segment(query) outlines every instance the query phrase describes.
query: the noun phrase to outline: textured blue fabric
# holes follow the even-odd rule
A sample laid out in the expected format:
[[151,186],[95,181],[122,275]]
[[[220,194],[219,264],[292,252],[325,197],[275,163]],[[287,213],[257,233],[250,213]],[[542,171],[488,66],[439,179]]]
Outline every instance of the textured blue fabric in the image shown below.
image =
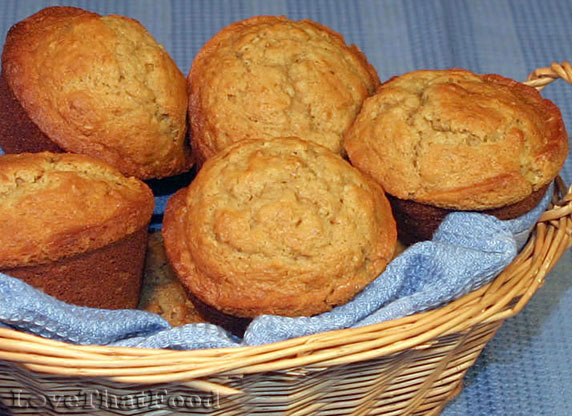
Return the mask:
[[385,272],[354,299],[347,304],[336,308],[331,312],[313,317],[292,318],[272,316],[265,316],[255,319],[245,334],[245,344],[254,345],[325,331],[342,327],[362,326],[398,318],[437,306],[463,295],[487,283],[511,262],[517,251],[517,243],[511,230],[517,233],[528,229],[549,202],[548,194],[535,210],[517,220],[503,222],[485,215],[470,213],[454,213],[449,215],[435,235],[432,241],[415,244],[389,264]]
[[[204,42],[225,25],[236,20],[258,14],[284,14],[295,19],[310,18],[332,27],[361,48],[376,68],[383,81],[393,75],[421,68],[465,67],[477,72],[494,72],[522,81],[532,69],[572,58],[572,47],[570,41],[570,17],[572,13],[572,2],[565,0],[374,0],[354,1],[254,0],[244,1],[222,0],[138,0],[134,1],[86,0],[81,1],[5,0],[0,4],[0,39],[12,24],[48,5],[67,4],[86,8],[106,14],[113,13],[128,15],[141,21],[172,55],[183,72],[187,73],[193,57]],[[567,416],[572,414],[572,301],[572,252],[567,252],[555,270],[547,277],[547,281],[518,316],[506,322],[468,374],[464,390],[442,413],[447,416],[474,415],[478,416],[533,415]],[[568,127],[572,124],[572,88],[559,82],[543,91],[543,95],[559,104]],[[166,196],[157,197],[155,228],[159,226]],[[572,178],[572,164],[568,160],[562,174],[569,183]]]
[[55,299],[31,287],[20,280],[0,273],[0,324],[26,331],[49,338],[81,344],[106,344],[126,338],[135,337],[141,334],[150,334],[169,327],[168,323],[157,315],[142,311],[120,310],[101,310],[70,305]]
[[517,252],[517,242],[513,235],[529,230],[550,202],[551,193],[550,189],[539,205],[524,216],[510,221],[502,221],[490,216],[474,213],[451,213],[439,228],[432,241],[415,244],[391,262],[383,273],[351,301],[328,312],[317,316],[292,318],[266,315],[256,318],[247,329],[243,339],[236,339],[221,329],[209,324],[191,324],[173,329],[161,318],[156,315],[136,310],[108,311],[71,306],[56,300],[14,278],[0,274],[0,323],[50,338],[82,344],[100,343],[104,344],[153,348],[191,349],[264,344],[324,331],[373,324],[426,310],[457,298],[487,283],[513,260]]

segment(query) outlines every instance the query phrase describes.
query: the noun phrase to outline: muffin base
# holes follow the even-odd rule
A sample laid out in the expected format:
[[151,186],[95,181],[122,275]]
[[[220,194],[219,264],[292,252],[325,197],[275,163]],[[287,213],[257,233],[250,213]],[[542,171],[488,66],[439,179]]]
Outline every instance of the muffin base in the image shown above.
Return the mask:
[[1,269],[2,273],[16,277],[54,297],[65,302],[81,306],[105,309],[136,309],[139,299],[147,242],[147,225],[139,230],[118,241],[103,247],[60,260],[51,264]]
[[200,316],[206,321],[221,327],[234,335],[242,338],[248,326],[252,320],[252,318],[244,318],[226,314],[211,306],[203,302],[198,298],[184,286],[188,297],[191,302]]
[[[408,245],[413,244],[417,242],[431,239],[434,233],[448,214],[456,211],[420,203],[410,200],[405,200],[397,198],[388,194],[388,198],[391,204],[398,229],[398,237],[401,242]],[[547,191],[549,183],[524,199],[513,204],[494,209],[479,211],[481,213],[491,215],[501,220],[507,220],[516,218],[526,213],[538,205]]]
[[26,152],[35,153],[44,151],[48,151],[58,153],[64,152],[64,150],[48,138],[29,117],[9,87],[2,73],[0,73],[0,112],[3,116],[0,120],[0,145],[5,153],[22,153]]
[[183,205],[187,194],[188,188],[182,188],[169,199],[163,223],[163,230],[162,230],[165,248],[171,269],[177,277],[185,291],[187,296],[202,319],[208,322],[220,326],[235,335],[242,337],[248,325],[253,319],[227,314],[206,303],[193,293],[185,283],[185,278],[177,271],[178,258],[177,242],[181,236],[178,235],[182,227],[175,221],[180,218],[178,211]]

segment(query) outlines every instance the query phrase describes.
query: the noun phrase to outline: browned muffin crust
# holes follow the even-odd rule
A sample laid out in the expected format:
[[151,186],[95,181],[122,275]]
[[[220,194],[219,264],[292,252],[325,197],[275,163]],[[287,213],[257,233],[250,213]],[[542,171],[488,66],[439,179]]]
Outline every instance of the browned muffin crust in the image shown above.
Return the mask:
[[[137,21],[121,16],[103,16],[73,7],[51,7],[42,10],[12,27],[7,36],[2,57],[2,74],[10,91],[3,95],[3,107],[9,109],[10,94],[14,96],[27,116],[46,137],[34,132],[40,143],[33,146],[28,129],[19,133],[9,114],[1,116],[2,131],[9,134],[1,140],[6,151],[56,150],[53,145],[70,152],[87,154],[101,159],[115,166],[125,174],[145,179],[169,176],[188,170],[191,164],[190,153],[186,138],[186,113],[188,98],[185,78],[167,53]],[[26,124],[19,113],[17,121]]]
[[114,243],[48,264],[2,269],[1,272],[21,279],[27,283],[58,299],[75,305],[106,309],[131,309],[137,306],[139,298],[147,237],[147,226]]
[[392,256],[396,242],[396,228],[388,202],[379,186],[363,176],[340,157],[321,146],[294,138],[279,138],[270,140],[245,140],[229,147],[207,161],[193,182],[170,199],[165,213],[163,231],[167,255],[183,284],[201,301],[226,314],[241,317],[252,317],[262,314],[276,314],[290,316],[311,315],[323,312],[349,300],[382,272]]
[[48,138],[28,116],[8,86],[1,71],[0,73],[0,114],[5,115],[9,115],[0,122],[0,145],[5,153],[22,153],[31,152],[33,153],[45,151],[56,153],[64,152],[64,150]]
[[297,136],[322,145],[337,153],[342,153],[341,141],[344,133],[353,121],[366,97],[374,92],[380,81],[375,71],[358,47],[346,45],[341,35],[324,26],[309,20],[296,21],[274,16],[258,16],[234,23],[226,27],[206,43],[194,59],[188,78],[190,92],[189,115],[192,131],[192,146],[200,163],[232,143],[247,138],[254,139],[276,137]]
[[222,312],[215,308],[205,303],[191,292],[191,291],[187,289],[187,294],[194,307],[204,321],[219,326],[233,334],[239,337],[243,337],[248,325],[252,322],[252,318],[245,318],[232,315]]
[[83,155],[43,153],[24,154],[0,156],[0,269],[46,264],[105,246],[120,240],[147,226],[151,217],[154,203],[153,196],[149,188],[140,180],[124,177],[120,172],[103,162]]
[[[398,237],[401,242],[408,245],[419,241],[430,240],[441,223],[449,213],[454,212],[454,210],[445,209],[409,200],[404,200],[387,195],[392,207],[395,218],[398,228]],[[544,187],[534,192],[528,197],[519,202],[498,208],[488,210],[480,211],[481,213],[494,216],[501,220],[507,220],[516,218],[526,213],[538,205],[547,191],[549,185],[545,185]]]
[[394,78],[381,86],[375,95],[366,100],[360,113],[345,138],[344,143],[352,164],[373,177],[390,194],[397,198],[448,209],[463,210],[487,210],[518,203],[551,182],[563,165],[568,151],[568,140],[560,112],[552,102],[542,98],[534,88],[497,75],[479,75],[463,70],[454,69],[434,71],[417,71]]

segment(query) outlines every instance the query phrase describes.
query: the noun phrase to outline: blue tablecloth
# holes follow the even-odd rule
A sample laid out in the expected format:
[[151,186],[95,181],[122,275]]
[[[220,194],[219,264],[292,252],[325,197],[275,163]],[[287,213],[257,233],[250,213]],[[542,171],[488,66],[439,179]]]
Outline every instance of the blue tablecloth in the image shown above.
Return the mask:
[[[491,72],[521,80],[533,69],[572,58],[571,36],[572,32],[572,2],[567,0],[521,1],[488,0],[484,1],[457,0],[359,1],[306,1],[302,0],[256,1],[207,0],[201,1],[73,1],[61,2],[29,0],[11,0],[0,2],[0,33],[2,38],[12,24],[48,5],[59,4],[75,5],[104,14],[123,14],[139,20],[172,55],[184,73],[188,72],[193,58],[203,43],[224,26],[234,21],[254,15],[267,14],[283,14],[295,19],[308,18],[318,21],[342,33],[348,42],[358,45],[377,69],[382,80],[394,75],[417,69],[460,67],[483,73]],[[572,253],[568,251],[523,312],[507,322],[486,348],[476,364],[467,374],[463,391],[443,412],[445,416],[468,415],[539,415],[562,416],[572,415]],[[559,105],[566,121],[572,131],[572,86],[560,82],[547,88],[543,94]],[[562,174],[568,183],[572,178],[572,164],[568,161]]]

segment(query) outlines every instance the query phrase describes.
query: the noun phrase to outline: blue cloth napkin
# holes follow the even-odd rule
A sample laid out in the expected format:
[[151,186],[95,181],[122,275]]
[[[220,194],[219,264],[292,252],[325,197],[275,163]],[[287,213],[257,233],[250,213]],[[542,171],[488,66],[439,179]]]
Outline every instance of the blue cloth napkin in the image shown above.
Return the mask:
[[530,212],[515,220],[503,221],[484,214],[455,212],[447,216],[432,240],[413,245],[392,261],[381,275],[348,303],[318,316],[293,318],[265,315],[252,320],[242,340],[211,324],[190,324],[174,328],[157,315],[137,310],[102,310],[73,306],[57,300],[33,288],[16,278],[0,274],[0,324],[46,337],[78,344],[102,344],[151,348],[192,349],[264,344],[330,330],[367,325],[398,318],[436,307],[459,297],[485,284],[501,272],[514,258],[534,224],[550,202],[552,191],[551,186],[540,204]]

